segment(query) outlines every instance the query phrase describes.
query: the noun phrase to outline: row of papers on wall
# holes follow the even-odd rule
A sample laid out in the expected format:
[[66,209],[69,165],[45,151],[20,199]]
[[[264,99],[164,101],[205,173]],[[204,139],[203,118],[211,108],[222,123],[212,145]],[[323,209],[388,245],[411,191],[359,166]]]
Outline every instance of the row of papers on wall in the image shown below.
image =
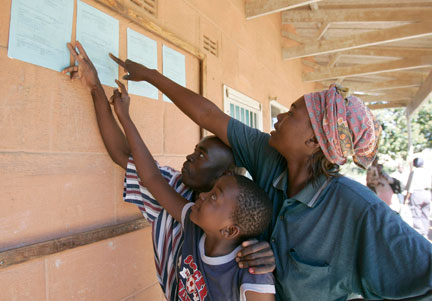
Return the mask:
[[[72,33],[72,29],[74,6],[74,0],[12,0],[8,56],[20,60],[54,70],[60,71],[69,66],[70,62],[70,55],[66,45],[70,40]],[[112,53],[118,57],[119,49],[119,21],[112,17],[79,0],[77,4],[76,39],[81,42],[97,71],[102,84],[115,87],[116,85],[114,80],[118,78],[118,65],[109,58],[108,53]],[[151,69],[158,69],[157,42],[127,27],[127,58],[140,63]],[[186,86],[186,75],[185,56],[163,44],[162,50],[163,74],[180,85]],[[143,96],[154,99],[158,99],[158,89],[146,82],[137,82],[129,81],[128,86],[129,93]],[[165,94],[163,100],[169,101]]]

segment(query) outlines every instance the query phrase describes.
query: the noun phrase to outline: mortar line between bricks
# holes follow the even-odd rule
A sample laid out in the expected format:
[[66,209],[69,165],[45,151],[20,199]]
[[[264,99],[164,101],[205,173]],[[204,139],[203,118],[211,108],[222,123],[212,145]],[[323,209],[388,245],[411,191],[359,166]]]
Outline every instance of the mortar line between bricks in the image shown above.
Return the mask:
[[[52,151],[33,151],[13,150],[3,150],[5,151],[0,151],[0,154],[33,154],[37,155],[41,154],[62,155],[66,154],[77,155],[94,155],[105,156],[109,156],[109,154],[104,152],[103,153],[95,152],[82,152]],[[165,154],[153,153],[152,155],[155,157],[159,157],[163,156],[168,157],[184,157],[188,154]]]
[[[137,291],[136,291],[130,295],[126,297],[125,296],[122,300],[121,298],[120,301],[126,301],[130,298],[133,297],[150,288],[153,286],[158,285],[159,287],[159,282],[157,280],[152,284],[151,284],[148,286]],[[161,293],[162,295],[162,290]]]

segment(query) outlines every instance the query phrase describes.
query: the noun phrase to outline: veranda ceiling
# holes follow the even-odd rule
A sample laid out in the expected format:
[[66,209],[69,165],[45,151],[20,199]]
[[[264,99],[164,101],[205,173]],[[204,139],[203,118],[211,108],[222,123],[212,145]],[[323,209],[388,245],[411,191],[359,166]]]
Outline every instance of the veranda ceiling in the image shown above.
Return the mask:
[[[250,19],[273,13],[281,14],[283,40],[288,39],[290,43],[282,42],[282,54],[284,59],[302,59],[304,67],[303,80],[317,82],[326,87],[329,83],[337,81],[348,87],[373,109],[401,107],[406,107],[408,116],[412,115],[432,94],[432,0],[307,0],[245,0],[246,19]],[[296,41],[294,47],[292,41]]]

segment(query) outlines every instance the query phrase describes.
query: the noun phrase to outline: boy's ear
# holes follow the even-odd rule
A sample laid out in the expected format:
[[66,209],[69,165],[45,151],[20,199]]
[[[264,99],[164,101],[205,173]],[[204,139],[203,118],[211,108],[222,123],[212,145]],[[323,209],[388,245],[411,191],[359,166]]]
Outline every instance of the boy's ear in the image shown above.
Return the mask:
[[232,169],[228,169],[222,173],[224,174],[222,175],[227,175],[231,176],[234,175],[234,170]]
[[220,232],[223,238],[226,239],[233,239],[239,236],[240,234],[240,230],[239,226],[233,224],[220,229]]

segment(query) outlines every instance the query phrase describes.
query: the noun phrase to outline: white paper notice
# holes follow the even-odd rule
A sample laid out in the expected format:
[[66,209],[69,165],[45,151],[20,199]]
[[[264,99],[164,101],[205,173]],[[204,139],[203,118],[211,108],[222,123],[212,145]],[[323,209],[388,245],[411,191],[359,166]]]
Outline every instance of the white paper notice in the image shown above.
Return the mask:
[[77,19],[76,38],[83,46],[90,59],[93,63],[98,73],[99,78],[102,84],[117,87],[114,80],[118,78],[118,65],[110,59],[108,54],[111,53],[118,57],[119,39],[119,21],[116,19],[78,0],[77,5]]
[[9,58],[15,58],[30,63],[58,71],[60,71],[70,65],[70,55],[66,45],[71,40],[74,2],[73,0],[12,0],[11,15],[9,38],[8,53]]
[[[185,60],[185,56],[182,54],[170,48],[163,44],[163,74],[170,79],[182,86],[186,87],[186,81]],[[163,101],[171,102],[167,96],[163,95]]]
[[[129,28],[127,30],[127,55],[128,59],[135,61],[151,69],[157,69],[157,42]],[[158,89],[147,82],[140,82],[128,81],[128,90],[130,94],[134,94],[158,100]]]

